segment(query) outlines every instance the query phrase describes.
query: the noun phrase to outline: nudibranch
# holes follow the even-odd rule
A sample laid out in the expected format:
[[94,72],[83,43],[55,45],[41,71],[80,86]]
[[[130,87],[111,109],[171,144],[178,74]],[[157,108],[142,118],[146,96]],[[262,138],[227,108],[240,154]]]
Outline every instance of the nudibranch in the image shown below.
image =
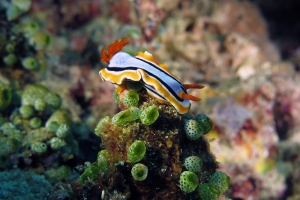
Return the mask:
[[107,62],[108,64],[107,68],[102,69],[99,73],[103,80],[112,82],[115,85],[117,93],[120,94],[126,87],[126,81],[132,81],[140,83],[146,90],[148,94],[156,98],[159,102],[173,105],[180,114],[188,113],[190,106],[190,100],[195,101],[200,101],[201,99],[187,93],[187,89],[195,88],[200,89],[204,87],[204,86],[196,84],[182,84],[179,78],[173,75],[166,65],[162,64],[159,64],[149,52],[138,52],[136,56],[134,57],[126,53],[121,51],[124,46],[128,44],[127,38],[123,38],[119,41],[117,40],[108,47],[107,53],[103,47],[101,51],[101,62]]

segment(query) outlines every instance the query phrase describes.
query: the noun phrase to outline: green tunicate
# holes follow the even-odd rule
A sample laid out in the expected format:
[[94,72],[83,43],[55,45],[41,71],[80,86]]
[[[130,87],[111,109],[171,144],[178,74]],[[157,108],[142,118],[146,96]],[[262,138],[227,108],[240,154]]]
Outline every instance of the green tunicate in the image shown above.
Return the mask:
[[12,134],[14,131],[18,130],[14,124],[9,122],[5,122],[7,123],[2,124],[0,128],[0,130],[1,130],[3,134],[7,136]]
[[98,166],[100,171],[104,173],[107,173],[109,163],[108,160],[107,150],[102,150],[98,152],[97,161]]
[[120,112],[113,116],[112,121],[115,124],[119,126],[120,126],[126,123],[127,122],[133,121],[139,118],[140,116],[140,110],[136,107],[131,107],[126,110]]
[[6,87],[2,84],[0,82],[0,111],[3,110],[8,107],[10,103],[12,98],[12,94],[10,89]]
[[133,180],[139,181],[143,181],[147,178],[148,172],[148,168],[144,164],[138,163],[139,164],[135,164],[132,168],[131,172],[132,176],[135,179]]
[[197,190],[199,195],[202,200],[218,200],[218,197],[219,195],[215,193],[211,190],[210,185],[207,183],[203,183],[205,184],[200,184],[198,188],[198,190]]
[[10,135],[10,138],[14,138],[16,140],[20,143],[24,142],[23,141],[23,135],[21,131],[17,129],[16,129],[12,131]]
[[123,103],[126,107],[130,107],[132,106],[136,107],[138,104],[139,100],[139,96],[137,92],[133,91],[129,91],[129,92],[125,94],[122,101],[123,101]]
[[110,121],[110,117],[109,116],[105,116],[107,117],[102,118],[98,123],[96,126],[95,130],[94,131],[96,135],[100,137],[102,134],[102,133],[106,128]]
[[9,44],[6,44],[5,49],[7,53],[13,53],[15,49],[14,45],[10,44],[12,43],[7,43]]
[[141,90],[142,89],[142,85],[140,83],[131,81],[127,81],[126,83],[127,87],[130,91],[136,91],[137,92]]
[[3,57],[3,61],[7,66],[11,66],[15,64],[17,62],[17,58],[15,54],[11,53],[10,52],[7,56]]
[[60,179],[69,178],[72,172],[72,170],[69,166],[63,165],[57,168],[57,175],[60,177],[62,178]]
[[83,173],[82,173],[78,179],[78,182],[82,184],[87,180],[91,180],[93,181],[97,179],[98,178],[98,174],[100,171],[100,167],[92,165],[91,164],[88,168],[87,167]]
[[66,142],[62,139],[57,137],[53,137],[50,141],[50,145],[52,149],[56,150],[60,148],[66,144]]
[[197,176],[194,172],[188,171],[184,171],[180,176],[180,182],[179,180],[180,185],[179,185],[182,191],[188,193],[190,193],[194,191],[198,185],[199,181]]
[[200,157],[196,156],[190,156],[186,158],[184,164],[185,168],[189,171],[195,172],[195,173],[200,171],[203,165],[203,162]]
[[34,110],[32,106],[30,105],[24,105],[19,108],[20,114],[21,114],[23,118],[27,119],[31,117],[34,113]]
[[47,48],[51,44],[52,40],[50,35],[42,32],[38,32],[34,33],[30,39],[30,44],[33,45],[36,50],[42,50]]
[[[58,109],[60,110],[56,110],[50,117],[46,122],[46,126],[48,129],[49,123],[56,122],[60,125],[67,124],[65,125],[70,125],[71,121],[71,119],[68,113],[63,109]],[[55,133],[57,131],[56,129]],[[58,126],[57,128],[59,128]]]
[[10,5],[6,12],[6,14],[8,21],[11,21],[17,19],[22,13],[22,12],[18,7],[14,5]]
[[26,12],[30,9],[31,5],[31,0],[12,0],[12,4],[20,9],[21,11]]
[[159,116],[159,114],[158,109],[154,106],[150,106],[148,107],[141,112],[140,119],[142,123],[146,125],[150,125],[154,123],[157,119]]
[[143,159],[144,156],[146,152],[146,147],[144,142],[140,140],[136,140],[133,144],[132,143],[128,149],[127,156],[127,157],[129,161],[133,163],[138,162]]
[[47,145],[45,143],[41,142],[36,142],[32,144],[31,145],[31,150],[37,153],[43,153],[47,151]]
[[55,121],[51,121],[51,122],[46,123],[46,127],[47,131],[52,133],[56,133],[56,132],[59,127],[59,123]]
[[31,57],[28,57],[22,60],[22,65],[25,69],[32,70],[37,70],[39,68],[39,64],[37,60],[35,58]]
[[6,142],[2,148],[4,148],[4,151],[8,153],[12,153],[17,151],[18,150],[20,146],[20,142],[15,138],[8,138]]
[[227,191],[230,185],[230,177],[225,173],[221,171],[216,171],[211,177],[209,181],[209,185],[213,188],[220,194],[221,194]]
[[27,85],[25,88],[21,98],[22,104],[23,105],[30,105],[34,106],[36,100],[40,99],[44,99],[49,92],[49,91],[45,86],[39,85]]
[[69,125],[65,124],[60,124],[60,126],[58,128],[56,132],[56,136],[60,138],[65,138],[67,135],[70,129]]
[[29,126],[35,129],[40,127],[42,123],[42,120],[40,119],[41,118],[35,117],[31,119],[30,119],[29,123],[31,125]]
[[192,119],[185,119],[184,122],[184,130],[188,139],[191,140],[198,140],[196,139],[200,138],[203,133],[203,128],[199,125],[197,121]]
[[58,109],[61,105],[62,101],[61,97],[57,94],[52,92],[50,92],[45,96],[45,100],[46,102],[50,107],[54,109]]
[[35,110],[40,111],[41,111],[45,110],[47,106],[46,102],[42,99],[38,99],[34,102],[34,106]]
[[26,37],[30,37],[35,33],[39,31],[39,26],[37,22],[31,22],[29,23],[24,26],[24,30],[23,30]]
[[212,128],[213,127],[213,123],[212,120],[205,115],[204,114],[200,114],[196,116],[195,119],[198,123],[203,129],[203,134],[207,134]]

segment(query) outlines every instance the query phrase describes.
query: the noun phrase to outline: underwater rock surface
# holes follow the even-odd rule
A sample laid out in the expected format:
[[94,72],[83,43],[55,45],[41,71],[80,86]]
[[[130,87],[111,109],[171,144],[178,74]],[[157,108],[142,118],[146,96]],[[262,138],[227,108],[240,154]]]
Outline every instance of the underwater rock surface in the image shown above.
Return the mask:
[[[196,139],[189,140],[184,130],[184,123],[183,116],[178,113],[173,106],[160,103],[141,90],[138,94],[140,100],[134,110],[146,110],[153,107],[157,108],[159,115],[152,125],[148,125],[142,124],[146,114],[141,119],[125,120],[126,118],[132,119],[131,115],[136,116],[136,112],[131,112],[119,118],[112,120],[108,116],[100,120],[95,130],[96,135],[100,136],[102,141],[101,145],[104,150],[101,150],[98,155],[98,161],[89,165],[78,179],[78,185],[76,193],[79,199],[89,196],[92,198],[111,199],[116,199],[120,198],[125,199],[135,198],[142,199],[191,199],[200,199],[197,188],[199,184],[208,183],[210,179],[218,167],[218,164],[209,148],[209,143],[203,135]],[[197,156],[198,162],[194,162],[193,158],[189,163],[188,167],[184,167],[185,159],[191,156]],[[202,117],[201,119],[208,120],[206,124],[206,132],[212,129],[211,119]],[[123,91],[118,97],[122,103],[124,95],[127,91]],[[210,188],[217,197],[225,191],[219,193],[210,186]],[[228,188],[231,179],[228,177],[229,182],[226,182],[224,188]],[[190,119],[193,117],[187,114],[184,117]],[[119,123],[117,119],[118,119],[125,123]],[[224,181],[219,183],[224,185]],[[192,172],[188,169],[194,169]]]

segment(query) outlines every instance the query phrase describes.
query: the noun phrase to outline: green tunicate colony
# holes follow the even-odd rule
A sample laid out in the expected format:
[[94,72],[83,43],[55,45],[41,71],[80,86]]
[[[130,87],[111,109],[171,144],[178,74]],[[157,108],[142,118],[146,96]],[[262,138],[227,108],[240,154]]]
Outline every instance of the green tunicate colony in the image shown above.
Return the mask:
[[226,192],[229,187],[230,183],[230,177],[225,173],[221,171],[216,171],[212,176],[209,181],[209,185],[216,190],[218,194],[222,194],[222,193]]
[[10,89],[4,84],[3,85],[0,81],[0,111],[3,110],[8,107],[10,103],[12,98],[12,94]]
[[60,148],[66,144],[66,142],[62,139],[58,137],[53,137],[50,141],[50,145],[52,149],[56,150]]
[[0,133],[2,133],[2,135],[0,138],[1,147],[0,150],[0,155],[8,155],[17,151],[18,151],[21,146],[22,141],[23,139],[23,135],[19,129],[12,123],[8,122],[6,122],[2,124],[0,128]]
[[185,171],[181,174],[180,178],[180,182],[179,180],[181,190],[187,193],[193,192],[195,190],[199,183],[199,180],[197,175],[200,171],[203,165],[203,162],[200,157],[196,156],[190,156],[186,158],[184,163],[183,166],[189,171]]
[[132,168],[131,172],[132,176],[135,179],[133,180],[139,181],[143,181],[147,178],[148,172],[148,168],[144,164],[138,163],[139,164],[135,164]]
[[179,185],[181,190],[187,193],[193,192],[195,190],[199,183],[198,177],[194,172],[188,171],[184,171],[180,176],[180,185]]
[[184,125],[184,130],[188,139],[192,140],[196,140],[201,137],[201,136],[203,133],[203,128],[198,124],[196,120],[192,119],[187,119],[189,120],[185,120]]
[[[217,200],[220,195],[227,191],[230,185],[230,177],[225,173],[221,171],[216,171],[210,178],[208,183],[204,183],[200,184],[197,190],[198,193],[202,200],[212,200],[216,199]],[[203,163],[203,161],[197,156],[190,156],[185,159],[184,167],[189,171],[185,171],[181,174],[179,183],[180,185],[181,190],[187,193],[193,192],[197,187],[199,183],[199,179],[197,175],[197,174],[200,175],[200,171],[202,167]]]
[[49,132],[51,132],[55,133],[57,137],[61,138],[65,138],[69,132],[70,128],[70,121],[71,121],[70,117],[65,110],[61,109],[58,109],[52,114],[48,120],[47,120],[45,125]]
[[122,100],[123,104],[127,107],[128,107],[128,108],[132,106],[135,107],[138,105],[139,100],[139,96],[137,92],[133,91],[129,91],[129,92],[125,94]]
[[98,174],[100,171],[100,167],[96,166],[97,165],[92,165],[90,164],[81,175],[78,179],[78,182],[82,184],[83,183],[87,180],[91,180],[93,181],[97,179],[98,178]]
[[100,172],[107,173],[109,163],[108,158],[107,152],[106,150],[102,150],[98,152],[97,161],[97,162],[99,169]]
[[195,140],[199,139],[202,135],[207,134],[212,128],[213,124],[211,119],[210,119],[206,116],[202,114],[199,115],[197,115],[194,120],[189,116],[185,117],[183,121],[184,122],[183,126],[187,137],[189,140]]
[[94,131],[96,135],[100,137],[102,135],[102,131],[105,130],[105,129],[110,121],[111,121],[109,116],[105,116],[107,117],[102,118],[98,123],[96,126],[95,130]]
[[[3,108],[5,111],[5,118],[0,114],[0,147],[0,157],[4,158],[12,154],[16,154],[20,153],[20,157],[28,155],[27,154],[22,154],[23,150],[30,151],[29,155],[42,154],[46,152],[50,149],[59,150],[66,145],[66,150],[69,148],[73,148],[76,150],[76,145],[72,135],[70,134],[71,119],[66,110],[60,109],[61,101],[61,97],[55,93],[48,90],[45,86],[39,85],[27,85],[21,93],[14,93],[19,95],[19,102],[15,101],[12,106],[17,107],[9,114],[8,108],[10,101],[10,99],[5,101],[9,102]],[[10,87],[7,91],[11,92]],[[73,152],[69,149],[68,152]]]
[[190,156],[186,158],[184,164],[185,168],[190,171],[195,172],[200,172],[201,169],[203,165],[203,162],[201,158],[197,156]]
[[55,93],[49,91],[45,86],[39,85],[27,85],[22,95],[21,100],[22,105],[27,105],[34,106],[35,109],[39,111],[44,111],[41,109],[47,109],[45,108],[52,109],[58,109],[61,105],[61,101],[62,103],[61,97]]
[[[41,31],[39,25],[34,21],[23,24],[17,23],[20,16],[25,13],[29,10],[32,4],[32,0],[13,0],[7,4],[6,16],[8,21],[6,28],[12,30],[11,32],[3,34],[3,40],[0,40],[5,42],[3,50],[5,50],[5,55],[3,55],[3,61],[5,65],[17,67],[20,66],[28,70],[37,71],[45,68],[46,63],[44,59],[44,54],[36,52],[42,50],[43,50],[49,47],[52,41],[51,36],[47,33]],[[18,55],[18,51],[22,51],[22,55]],[[32,46],[36,51],[32,51]],[[1,43],[0,45],[0,52],[1,50]],[[26,42],[26,45],[23,43]]]
[[96,180],[98,177],[99,172],[104,173],[104,174],[108,172],[109,160],[106,150],[102,150],[98,152],[97,158],[97,162],[93,164],[86,162],[85,164],[87,168],[84,171],[80,176],[78,179],[78,183],[79,181],[82,185],[86,180]]
[[159,117],[159,113],[157,108],[154,106],[150,106],[148,107],[141,112],[140,118],[141,122],[145,125],[150,125],[154,123],[157,119]]
[[47,145],[45,143],[41,142],[34,142],[36,143],[32,143],[31,146],[31,150],[37,153],[43,153],[47,151]]
[[29,123],[31,128],[36,129],[40,127],[42,123],[42,120],[40,118],[36,117],[35,117],[31,119],[30,119]]
[[203,130],[203,134],[207,134],[212,128],[213,127],[213,123],[212,120],[205,115],[203,114],[200,114],[196,115],[195,119],[200,126],[201,126]]
[[202,200],[217,200],[220,195],[227,191],[230,185],[230,177],[225,173],[221,171],[216,171],[211,177],[209,181],[209,183],[204,183],[199,185],[198,192],[199,195]]
[[21,114],[23,118],[27,119],[31,117],[34,113],[34,110],[32,106],[30,105],[24,105],[19,108],[20,114]]
[[139,140],[137,140],[133,143],[132,143],[128,149],[127,156],[128,160],[133,163],[140,162],[138,161],[142,160],[146,152],[146,147],[144,142]]
[[201,199],[204,200],[218,200],[219,195],[213,192],[212,193],[211,186],[207,183],[202,183],[204,184],[200,184],[198,188],[198,193]]
[[139,108],[135,107],[131,107],[126,110],[120,112],[113,116],[112,120],[112,124],[113,123],[120,126],[128,122],[137,120],[140,116],[140,112],[141,112]]
[[[187,193],[195,191],[198,185],[197,191],[199,196],[202,200],[217,200],[220,195],[227,191],[230,185],[230,180],[229,176],[224,173],[225,172],[219,171],[215,172],[210,178],[208,183],[203,183],[198,186],[199,182],[198,176],[201,176],[201,169],[203,165],[203,162],[201,158],[197,156],[190,156],[185,159],[183,166],[189,171],[185,171],[181,174],[179,183],[181,190]],[[213,124],[211,119],[209,119],[205,114],[198,114],[194,119],[189,115],[185,115],[183,119],[183,128],[187,138],[192,141],[197,140],[203,135],[208,133],[212,128]]]
[[[141,111],[140,109],[136,107],[138,104],[139,100],[139,96],[136,90],[139,90],[139,84],[135,84],[131,82],[128,82],[127,85],[134,89],[125,94],[122,100],[124,106],[128,108],[127,110],[124,110],[118,113],[112,118],[112,122],[117,125],[120,126],[128,122],[134,121],[140,118],[141,122],[145,125],[150,125],[154,123],[157,119],[159,117],[159,113],[157,107],[155,106],[150,106]],[[114,98],[117,103],[119,99],[115,90],[114,94]]]

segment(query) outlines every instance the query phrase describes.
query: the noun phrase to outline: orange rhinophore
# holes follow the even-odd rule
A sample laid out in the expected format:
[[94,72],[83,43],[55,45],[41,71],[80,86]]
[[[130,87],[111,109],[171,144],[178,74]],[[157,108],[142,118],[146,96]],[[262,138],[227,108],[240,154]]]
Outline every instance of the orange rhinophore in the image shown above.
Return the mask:
[[115,40],[115,42],[113,44],[109,45],[108,50],[106,53],[104,47],[102,48],[101,53],[102,59],[101,57],[101,62],[104,62],[109,63],[110,59],[118,52],[121,51],[124,46],[128,44],[128,39],[129,38],[125,37],[120,40],[122,41]]

